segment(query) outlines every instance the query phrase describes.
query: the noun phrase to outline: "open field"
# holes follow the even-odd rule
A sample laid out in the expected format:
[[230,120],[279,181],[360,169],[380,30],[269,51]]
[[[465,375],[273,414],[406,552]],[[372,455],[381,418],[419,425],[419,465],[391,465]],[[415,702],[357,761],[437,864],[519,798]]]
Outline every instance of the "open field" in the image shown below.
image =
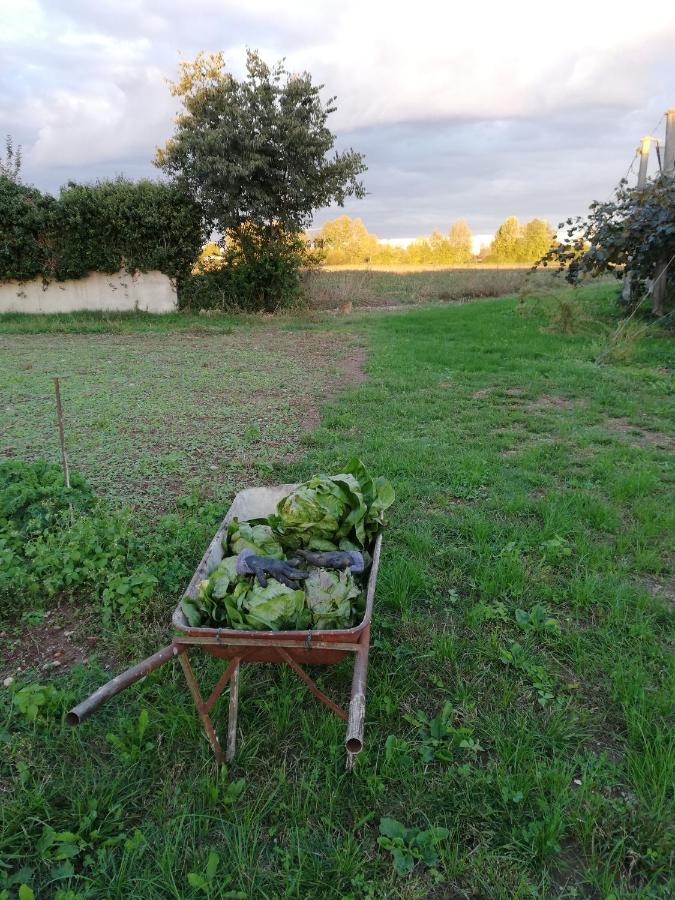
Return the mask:
[[542,269],[532,273],[530,266],[489,267],[410,267],[405,268],[387,267],[325,267],[306,276],[306,286],[310,304],[313,308],[324,309],[333,308],[344,302],[352,301],[354,308],[444,302],[461,302],[472,298],[505,296],[518,293],[522,289],[561,287],[566,283],[552,271]]
[[[98,656],[55,677],[47,670],[19,673],[15,685],[0,689],[0,859],[0,884],[16,873],[42,897],[130,898],[224,898],[667,897],[672,866],[672,712],[673,490],[672,337],[650,334],[629,347],[622,364],[595,364],[603,330],[558,335],[533,304],[522,316],[514,298],[369,315],[189,320],[122,317],[61,320],[61,335],[1,333],[41,327],[0,320],[0,453],[58,458],[49,394],[51,374],[64,374],[71,458],[108,498],[137,506],[138,527],[152,530],[156,514],[199,485],[221,514],[235,490],[246,483],[290,481],[339,466],[353,454],[392,480],[397,494],[386,535],[374,616],[365,747],[352,776],[344,773],[343,724],[310,697],[292,673],[272,667],[243,668],[238,757],[228,771],[216,769],[179,669],[167,665],[114,700],[76,732],[63,725],[63,712],[110,676],[101,666],[123,667],[170,639],[169,616],[180,593],[154,596],[141,620],[101,630],[86,595],[63,603],[51,621],[69,620],[73,642],[98,632]],[[410,826],[448,828],[437,848],[440,861],[398,876],[377,832],[382,816]],[[37,680],[60,688],[52,712],[30,722],[11,699],[18,686]],[[323,690],[337,698],[348,692],[349,670],[339,666],[316,673]],[[599,286],[579,296],[606,317],[615,288]],[[5,626],[0,649],[11,654],[28,626],[25,619]],[[203,892],[196,885],[212,850],[219,854],[217,874]],[[199,559],[194,541],[175,551],[188,571]],[[357,379],[360,346],[366,347],[365,381]],[[201,664],[199,680],[215,680],[216,666]],[[419,295],[384,278],[401,297]],[[200,512],[182,505],[186,523]],[[313,411],[323,397],[321,422]]]
[[[52,376],[60,375],[69,460],[103,496],[138,507],[151,504],[155,513],[167,511],[195,478],[210,497],[225,500],[232,492],[270,471],[271,463],[297,452],[298,438],[318,423],[318,404],[356,377],[363,351],[354,335],[299,331],[285,334],[281,343],[278,332],[259,321],[250,328],[215,327],[162,333],[72,334],[66,342],[59,334],[0,335],[0,351],[3,361],[1,426],[3,457],[31,460],[58,456],[58,434],[55,423]],[[327,339],[333,348],[330,357],[324,352]]]

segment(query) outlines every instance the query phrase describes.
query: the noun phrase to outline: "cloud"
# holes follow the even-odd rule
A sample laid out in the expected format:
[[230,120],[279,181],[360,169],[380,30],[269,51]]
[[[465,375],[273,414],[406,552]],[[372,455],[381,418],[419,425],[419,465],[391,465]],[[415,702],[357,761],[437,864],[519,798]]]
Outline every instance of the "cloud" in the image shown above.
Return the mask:
[[367,199],[353,209],[380,235],[404,235],[443,226],[459,215],[467,216],[475,230],[491,230],[509,211],[557,218],[583,209],[592,198],[607,192],[624,171],[635,144],[674,99],[666,90],[675,84],[672,49],[675,38],[675,4],[655,0],[642,15],[626,0],[595,0],[578,12],[566,6],[559,13],[532,0],[454,4],[446,2],[315,2],[259,0],[162,0],[120,0],[92,3],[87,0],[24,0],[0,7],[0,132],[11,132],[24,146],[25,178],[53,191],[68,178],[82,179],[119,173],[157,175],[151,164],[155,147],[169,136],[176,105],[164,81],[175,74],[180,53],[189,58],[200,50],[223,49],[235,72],[242,72],[245,46],[258,47],[267,59],[285,56],[291,70],[308,69],[339,100],[334,122],[342,146],[352,145],[368,154]]

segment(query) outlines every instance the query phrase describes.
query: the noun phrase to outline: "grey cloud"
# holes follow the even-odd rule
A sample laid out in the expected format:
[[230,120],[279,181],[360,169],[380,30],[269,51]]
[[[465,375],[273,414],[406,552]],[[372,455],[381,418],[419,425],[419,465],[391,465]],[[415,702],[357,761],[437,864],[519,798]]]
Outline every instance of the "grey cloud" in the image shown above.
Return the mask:
[[[169,0],[161,3],[142,0],[92,3],[87,0],[58,0],[41,5],[43,15],[31,32],[25,25],[0,37],[0,133],[11,132],[25,148],[25,179],[53,191],[70,178],[85,180],[119,174],[158,177],[151,161],[155,147],[168,137],[176,104],[163,80],[175,74],[180,50],[188,59],[201,49],[222,49],[235,69],[242,70],[244,46],[259,47],[270,60],[287,54],[291,68],[306,66],[338,96],[341,147],[352,146],[368,156],[367,199],[347,204],[346,211],[362,217],[369,228],[384,237],[408,236],[446,227],[458,216],[466,217],[475,233],[492,231],[506,215],[543,216],[553,221],[584,210],[592,199],[606,196],[628,165],[635,145],[667,106],[675,103],[675,64],[672,60],[673,15],[664,20],[662,34],[646,43],[633,42],[626,24],[626,50],[614,51],[607,42],[589,57],[573,46],[552,64],[539,60],[546,77],[536,81],[515,47],[482,74],[476,34],[464,44],[448,34],[448,67],[455,66],[451,79],[438,62],[442,42],[419,69],[419,84],[397,76],[416,68],[397,42],[386,43],[386,28],[368,31],[369,6],[356,4],[253,3]],[[425,30],[433,37],[434,22],[425,25],[421,8],[407,48],[424,61],[423,49],[414,43]],[[318,224],[340,211],[327,210],[316,215]],[[406,31],[392,9],[389,22]]]

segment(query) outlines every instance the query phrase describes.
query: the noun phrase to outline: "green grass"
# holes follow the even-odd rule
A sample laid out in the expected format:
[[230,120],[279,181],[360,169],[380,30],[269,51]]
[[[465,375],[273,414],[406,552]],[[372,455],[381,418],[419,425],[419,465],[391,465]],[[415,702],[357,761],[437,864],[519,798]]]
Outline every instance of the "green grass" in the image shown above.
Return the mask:
[[[67,446],[71,465],[80,470],[102,495],[139,507],[152,506],[154,511],[166,509],[194,480],[208,496],[223,499],[255,478],[269,477],[272,462],[297,450],[298,435],[316,416],[316,405],[341,382],[340,366],[356,347],[352,336],[330,334],[331,354],[324,352],[329,334],[296,332],[279,339],[279,328],[239,322],[235,332],[223,331],[219,319],[210,330],[171,329],[171,321],[158,320],[162,331],[148,331],[148,317],[140,315],[136,332],[61,335],[49,333],[0,335],[0,350],[4,363],[0,376],[2,449],[3,455],[23,459],[47,458],[57,463],[59,456],[52,377],[60,375]],[[130,327],[136,319],[124,316],[118,320]]]
[[[393,481],[398,496],[386,535],[374,615],[365,749],[352,776],[343,772],[343,724],[315,702],[289,670],[268,666],[243,668],[239,754],[228,772],[216,770],[178,667],[167,666],[110,703],[77,731],[68,731],[58,715],[108,677],[95,666],[80,667],[53,681],[64,692],[51,713],[30,725],[4,694],[0,853],[8,873],[27,865],[38,897],[68,886],[85,898],[198,897],[187,874],[204,874],[211,849],[220,857],[211,897],[238,890],[246,897],[667,897],[670,888],[672,804],[672,672],[669,668],[670,612],[663,598],[672,570],[672,461],[664,445],[673,428],[671,339],[646,336],[625,364],[596,366],[598,336],[553,334],[539,317],[518,315],[514,299],[338,320],[334,335],[354,329],[368,341],[368,380],[326,405],[321,426],[304,438],[308,454],[287,466],[271,455],[275,480],[302,478],[319,469],[334,470],[353,453]],[[407,826],[448,828],[438,864],[397,877],[390,854],[377,841],[380,817],[393,817]],[[39,841],[46,826],[79,834],[69,862]],[[315,673],[324,689],[334,697],[348,695],[350,670],[343,664]],[[170,368],[195,368],[179,333],[163,335]],[[332,347],[326,324],[280,323],[279,346],[303,330]],[[229,374],[230,403],[254,419],[241,368]],[[434,746],[418,716],[435,717],[449,702],[448,735]],[[145,645],[144,625],[138,623],[116,637],[131,662]],[[142,399],[147,417],[156,423],[171,391],[152,388]],[[61,352],[91,360],[91,344],[67,338]],[[205,684],[216,679],[216,664],[200,664],[197,672]],[[117,350],[125,365],[140,358],[124,343]],[[46,352],[41,338],[25,338],[33,343],[37,360]],[[115,413],[122,421],[137,413],[131,404]],[[464,747],[453,735],[460,728],[471,738]],[[140,710],[148,710],[147,731],[137,724]],[[125,452],[108,433],[111,455]],[[161,599],[167,619],[176,598]],[[290,425],[283,441],[298,437]],[[596,305],[610,292],[592,294]],[[215,715],[222,729],[225,707]]]
[[104,312],[82,311],[77,313],[51,314],[33,314],[5,313],[0,315],[0,334],[120,334],[194,332],[198,334],[232,333],[237,326],[249,325],[261,321],[261,317],[222,314],[215,318],[179,312],[159,315],[141,312]]

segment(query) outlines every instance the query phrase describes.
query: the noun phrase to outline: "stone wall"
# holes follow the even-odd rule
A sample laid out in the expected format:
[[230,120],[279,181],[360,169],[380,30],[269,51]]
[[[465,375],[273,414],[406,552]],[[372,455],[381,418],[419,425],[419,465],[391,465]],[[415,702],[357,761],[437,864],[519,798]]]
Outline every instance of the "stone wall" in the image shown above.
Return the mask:
[[91,311],[133,311],[137,310],[155,313],[171,312],[177,310],[177,297],[175,285],[167,275],[158,271],[131,274],[121,271],[115,274],[91,273],[84,278],[62,281],[53,281],[45,285],[40,278],[26,282],[8,281],[0,282],[0,313],[16,312],[23,313],[66,313],[84,310]]

